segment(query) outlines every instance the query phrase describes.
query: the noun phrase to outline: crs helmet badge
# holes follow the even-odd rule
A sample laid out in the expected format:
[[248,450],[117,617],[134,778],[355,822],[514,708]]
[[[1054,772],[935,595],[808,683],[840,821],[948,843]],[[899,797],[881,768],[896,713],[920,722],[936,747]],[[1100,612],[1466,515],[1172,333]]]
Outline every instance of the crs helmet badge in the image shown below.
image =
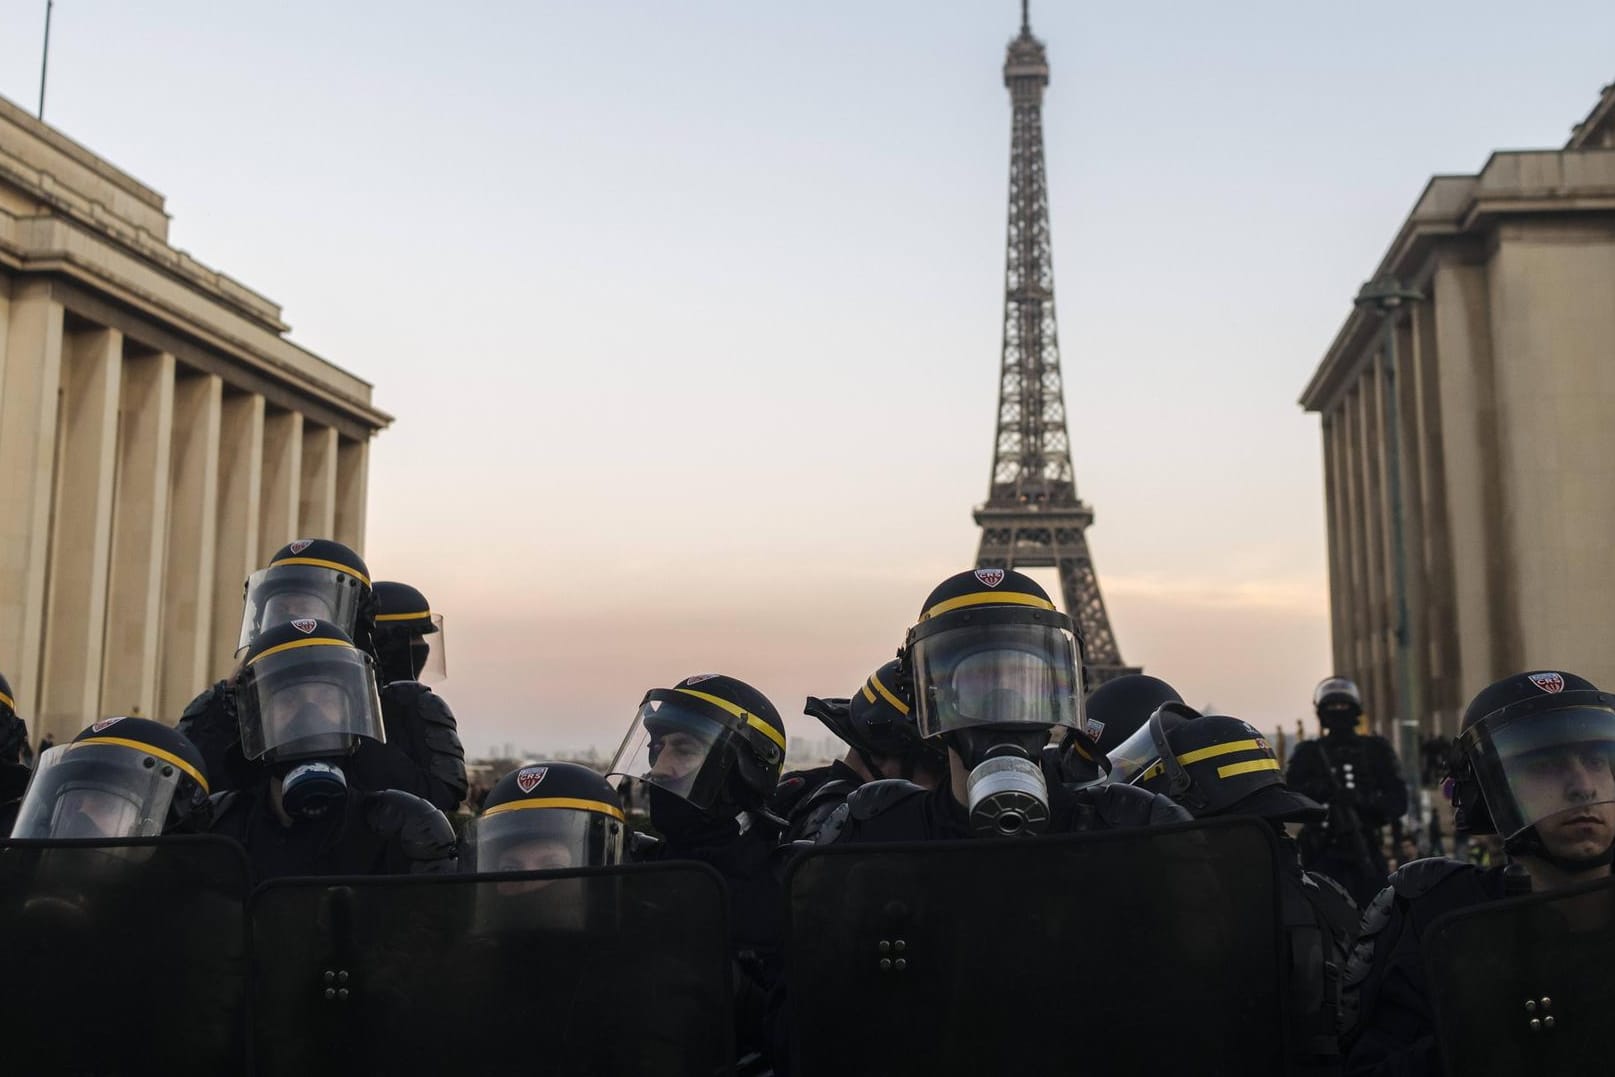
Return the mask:
[[308,539],[299,539],[289,544],[288,549],[292,555],[299,555],[311,545],[313,544],[314,540]]
[[1001,568],[987,568],[976,570],[974,574],[977,580],[987,587],[997,587],[1004,579],[1007,573]]
[[1565,681],[1563,675],[1557,672],[1541,672],[1528,674],[1528,679],[1541,691],[1548,694],[1556,694],[1562,692],[1565,687]]
[[312,633],[317,626],[318,622],[314,619],[298,619],[291,622],[292,626],[304,634]]
[[530,793],[544,778],[549,768],[544,766],[522,768],[517,772],[516,783],[519,790],[524,794]]
[[91,728],[92,732],[97,733],[103,732],[124,719],[120,716],[107,718],[94,723]]

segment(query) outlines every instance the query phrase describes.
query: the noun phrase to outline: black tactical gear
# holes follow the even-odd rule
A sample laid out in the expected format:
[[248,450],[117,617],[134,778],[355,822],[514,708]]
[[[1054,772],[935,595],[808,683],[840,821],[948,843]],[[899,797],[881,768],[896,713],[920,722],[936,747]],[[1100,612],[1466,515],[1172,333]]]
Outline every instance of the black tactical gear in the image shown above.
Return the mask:
[[1286,776],[1289,788],[1325,805],[1328,812],[1324,821],[1307,825],[1301,840],[1303,859],[1309,869],[1327,874],[1341,883],[1361,905],[1369,902],[1383,885],[1387,867],[1381,847],[1381,829],[1407,812],[1407,792],[1394,751],[1382,737],[1358,735],[1349,728],[1337,727],[1321,738],[1300,742],[1290,759]]
[[376,581],[373,586],[375,607],[374,652],[378,662],[378,680],[383,684],[397,680],[440,680],[446,677],[445,633],[443,615],[433,612],[425,596],[414,586],[392,581]]
[[468,787],[463,746],[458,735],[457,720],[444,698],[419,681],[394,681],[381,687],[379,695],[388,751],[375,750],[382,746],[362,743],[355,759],[354,777],[363,786],[400,788],[425,798],[445,812],[455,811],[466,798]]

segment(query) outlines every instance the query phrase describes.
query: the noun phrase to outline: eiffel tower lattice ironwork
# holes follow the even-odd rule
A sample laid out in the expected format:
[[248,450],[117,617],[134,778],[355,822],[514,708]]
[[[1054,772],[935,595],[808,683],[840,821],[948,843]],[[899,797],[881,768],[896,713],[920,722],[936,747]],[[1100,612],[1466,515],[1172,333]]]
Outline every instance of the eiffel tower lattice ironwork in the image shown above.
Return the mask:
[[1065,606],[1081,637],[1089,686],[1139,669],[1124,665],[1104,605],[1084,531],[1093,523],[1093,511],[1076,494],[1058,352],[1047,188],[1041,120],[1042,97],[1050,75],[1044,45],[1029,30],[1026,0],[1022,0],[1021,32],[1009,45],[1003,74],[1013,105],[1004,322],[996,442],[988,500],[973,512],[982,531],[977,567],[1056,567]]

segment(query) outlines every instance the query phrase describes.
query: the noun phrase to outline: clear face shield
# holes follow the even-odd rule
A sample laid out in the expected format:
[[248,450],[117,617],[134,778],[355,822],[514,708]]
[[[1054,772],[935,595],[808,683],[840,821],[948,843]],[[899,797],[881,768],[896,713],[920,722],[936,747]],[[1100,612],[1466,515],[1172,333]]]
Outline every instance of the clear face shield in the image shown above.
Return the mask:
[[412,648],[419,656],[419,649],[424,648],[424,660],[417,658],[421,663],[417,679],[427,683],[435,684],[446,680],[446,638],[444,618],[441,614],[431,614],[432,631],[412,642]]
[[354,578],[334,569],[311,565],[281,565],[252,573],[247,582],[242,622],[237,645],[237,655],[250,646],[264,626],[300,619],[318,619],[337,625],[351,637],[357,629],[362,591]]
[[316,645],[269,651],[252,663],[236,692],[243,752],[250,760],[262,757],[274,761],[340,756],[352,751],[360,737],[385,742],[377,691],[369,657],[351,647],[340,645]]
[[717,708],[679,692],[657,690],[647,695],[607,774],[630,777],[667,791],[706,811],[720,801],[739,745],[730,747],[737,734],[714,714]]
[[[1185,705],[1168,702],[1160,707],[1132,734],[1107,755],[1111,765],[1110,781],[1122,784],[1132,784],[1148,769],[1163,758],[1163,752],[1171,750],[1164,745],[1164,736],[1200,715]],[[1154,717],[1159,715],[1159,732],[1154,727]]]
[[917,630],[910,648],[916,689],[916,720],[922,737],[978,726],[1083,728],[1082,696],[1073,635],[1058,624],[992,623],[980,614],[985,621],[923,634]]
[[55,747],[42,753],[10,837],[36,839],[110,839],[158,836],[162,833],[180,783],[187,775],[177,765],[150,753],[126,746],[83,742]]
[[1575,706],[1527,714],[1493,725],[1487,719],[1465,732],[1478,783],[1499,834],[1506,840],[1544,822],[1555,821],[1572,827],[1581,826],[1606,837],[1615,830],[1615,710],[1600,706]]
[[611,807],[612,814],[601,811],[539,806],[533,802],[515,801],[492,808],[469,824],[466,846],[473,851],[475,870],[483,873],[552,870],[611,866],[622,861],[623,823],[621,812]]

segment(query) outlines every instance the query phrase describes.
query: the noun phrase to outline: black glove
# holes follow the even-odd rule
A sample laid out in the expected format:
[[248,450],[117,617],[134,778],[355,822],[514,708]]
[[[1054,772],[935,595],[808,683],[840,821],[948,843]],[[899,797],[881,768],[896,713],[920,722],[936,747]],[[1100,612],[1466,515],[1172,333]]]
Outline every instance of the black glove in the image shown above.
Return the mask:
[[421,798],[398,790],[386,790],[365,795],[365,818],[372,830],[379,835],[394,840],[410,862],[410,873],[454,873],[457,869],[457,839],[452,826],[442,812]]

